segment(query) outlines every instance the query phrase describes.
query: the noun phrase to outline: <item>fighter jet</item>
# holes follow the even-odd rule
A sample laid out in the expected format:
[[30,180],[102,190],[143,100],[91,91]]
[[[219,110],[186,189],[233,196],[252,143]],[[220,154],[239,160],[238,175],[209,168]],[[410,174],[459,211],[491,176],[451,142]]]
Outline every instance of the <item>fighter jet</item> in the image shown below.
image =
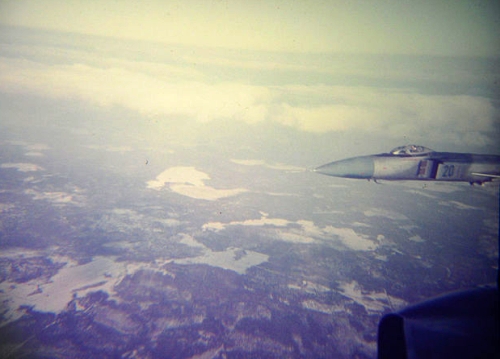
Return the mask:
[[349,178],[375,180],[413,180],[436,181],[465,181],[471,184],[480,184],[500,178],[500,155],[486,155],[466,153],[438,152],[420,145],[408,145],[398,147],[387,153],[355,157],[329,163],[314,169],[315,172],[331,176]]

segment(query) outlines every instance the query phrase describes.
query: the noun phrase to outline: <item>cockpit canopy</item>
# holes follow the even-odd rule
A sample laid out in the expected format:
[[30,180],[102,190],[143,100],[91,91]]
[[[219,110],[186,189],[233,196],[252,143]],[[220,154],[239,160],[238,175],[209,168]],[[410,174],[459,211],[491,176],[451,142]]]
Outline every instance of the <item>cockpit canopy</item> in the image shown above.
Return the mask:
[[400,156],[418,156],[427,154],[431,152],[435,152],[431,149],[427,148],[423,146],[415,145],[405,145],[407,146],[402,146],[394,148],[390,153],[390,154]]

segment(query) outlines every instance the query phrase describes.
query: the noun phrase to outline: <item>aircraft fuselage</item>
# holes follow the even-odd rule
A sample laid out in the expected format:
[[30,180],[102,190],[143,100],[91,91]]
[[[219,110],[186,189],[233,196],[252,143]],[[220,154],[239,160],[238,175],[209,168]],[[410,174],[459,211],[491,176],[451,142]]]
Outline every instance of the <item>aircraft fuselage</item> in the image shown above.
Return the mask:
[[[483,155],[466,153],[436,152],[421,146],[402,146],[388,153],[356,157],[329,163],[315,169],[316,172],[337,177],[380,180],[417,180],[440,181],[464,181],[472,183],[482,183],[500,177],[500,155]],[[408,150],[414,148],[419,149],[414,151]]]

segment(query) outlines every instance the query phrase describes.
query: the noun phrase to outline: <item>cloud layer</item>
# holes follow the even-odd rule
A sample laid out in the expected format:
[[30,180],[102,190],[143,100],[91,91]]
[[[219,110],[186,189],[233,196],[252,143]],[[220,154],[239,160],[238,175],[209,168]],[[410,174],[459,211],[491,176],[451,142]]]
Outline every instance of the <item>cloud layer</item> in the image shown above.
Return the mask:
[[[490,98],[459,92],[455,89],[477,85],[477,75],[471,75],[467,62],[455,63],[436,57],[436,65],[420,65],[418,69],[414,68],[418,61],[386,61],[382,58],[373,58],[378,63],[370,64],[355,57],[332,61],[304,56],[290,60],[286,56],[267,53],[247,53],[239,56],[215,50],[190,50],[175,48],[175,53],[145,45],[145,53],[131,57],[123,43],[105,51],[92,48],[80,37],[74,48],[69,48],[64,41],[53,35],[53,42],[61,42],[58,46],[37,44],[32,47],[20,45],[5,45],[0,53],[0,92],[35,95],[57,100],[76,101],[100,108],[122,108],[137,114],[144,123],[151,119],[162,122],[185,120],[197,124],[218,121],[230,121],[256,125],[272,123],[313,134],[354,132],[396,138],[425,138],[427,142],[448,142],[480,146],[493,143],[492,134],[498,124],[499,113]],[[432,92],[425,88],[415,88],[416,80],[429,84],[436,81],[443,89]],[[111,41],[101,39],[103,47]],[[379,65],[383,70],[382,75],[378,71]]]

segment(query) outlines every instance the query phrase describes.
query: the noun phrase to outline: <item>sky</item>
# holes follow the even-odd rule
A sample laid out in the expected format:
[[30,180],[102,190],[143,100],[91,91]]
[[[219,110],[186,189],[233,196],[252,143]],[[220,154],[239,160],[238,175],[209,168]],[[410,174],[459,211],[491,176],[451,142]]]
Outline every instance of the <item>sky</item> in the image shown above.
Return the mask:
[[470,56],[499,56],[499,45],[500,21],[498,17],[500,6],[497,1],[462,0],[412,1],[388,0],[377,1],[355,0],[335,0],[263,1],[227,0],[147,1],[139,3],[135,1],[26,0],[2,1],[0,3],[0,23],[71,32],[197,46],[221,47],[236,49],[292,51],[305,53],[318,52],[451,55]]
[[[461,150],[498,152],[499,117],[500,5],[495,1],[258,1],[148,1],[139,3],[130,1],[0,1],[0,90],[7,104],[13,104],[7,96],[14,96],[22,103],[32,102],[33,96],[68,114],[76,128],[82,122],[71,109],[100,110],[103,117],[123,111],[136,119],[132,121],[106,119],[109,131],[119,128],[124,134],[148,132],[150,143],[162,142],[158,133],[175,132],[175,138],[201,138],[209,133],[215,139],[256,135],[275,141],[281,139],[290,145],[306,148],[313,153],[323,151],[331,156],[387,151],[398,145],[415,142],[439,150]],[[26,122],[39,120],[36,116],[19,114],[21,106],[11,109]]]

